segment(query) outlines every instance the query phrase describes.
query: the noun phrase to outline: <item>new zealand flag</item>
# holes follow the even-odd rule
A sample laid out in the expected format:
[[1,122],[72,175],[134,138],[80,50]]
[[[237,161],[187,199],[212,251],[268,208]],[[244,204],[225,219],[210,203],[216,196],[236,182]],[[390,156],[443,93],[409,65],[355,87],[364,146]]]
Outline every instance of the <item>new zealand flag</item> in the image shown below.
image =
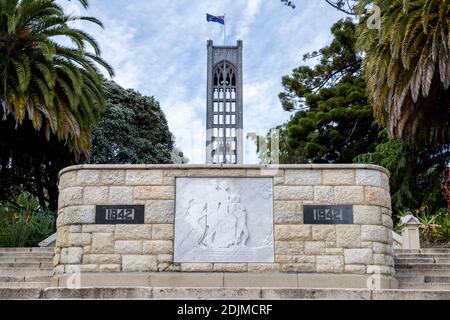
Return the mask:
[[214,22],[219,23],[223,25],[225,24],[225,17],[223,16],[215,16],[208,14],[205,15],[207,16],[206,18],[208,22]]

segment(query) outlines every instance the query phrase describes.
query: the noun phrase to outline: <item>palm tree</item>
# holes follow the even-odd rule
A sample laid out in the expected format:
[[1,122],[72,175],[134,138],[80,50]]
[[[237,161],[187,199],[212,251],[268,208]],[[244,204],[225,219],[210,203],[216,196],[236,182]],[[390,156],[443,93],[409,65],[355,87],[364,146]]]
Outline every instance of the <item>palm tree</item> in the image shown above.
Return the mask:
[[449,34],[450,24],[450,0],[359,0],[357,10],[361,14],[366,7],[373,3],[381,8],[381,30],[370,29],[367,23],[368,14],[360,21],[358,48],[365,52],[363,64],[368,84],[368,95],[373,106],[377,120],[386,126],[391,135],[414,146],[431,146],[449,143],[450,77],[450,38]]
[[[72,152],[78,155],[89,155],[90,150],[92,125],[97,122],[105,107],[105,101],[101,88],[103,77],[98,67],[104,67],[111,76],[114,70],[100,57],[99,46],[93,38],[83,31],[70,26],[73,21],[87,21],[102,27],[102,22],[92,17],[77,17],[65,15],[63,9],[52,0],[0,0],[0,74],[1,78],[0,97],[1,104],[0,113],[4,120],[12,116],[19,127],[25,121],[30,121],[35,129],[43,131],[48,140],[53,133],[61,141],[67,141]],[[73,45],[63,45],[61,39],[69,39]],[[81,4],[87,8],[87,0],[80,0]]]

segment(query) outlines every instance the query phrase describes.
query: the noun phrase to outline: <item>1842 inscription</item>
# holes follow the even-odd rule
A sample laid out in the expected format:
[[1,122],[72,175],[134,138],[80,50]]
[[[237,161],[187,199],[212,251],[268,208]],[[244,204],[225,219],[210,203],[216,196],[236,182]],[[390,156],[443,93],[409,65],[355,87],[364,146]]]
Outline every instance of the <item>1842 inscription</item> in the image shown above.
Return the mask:
[[353,206],[349,205],[304,205],[304,224],[353,224]]
[[144,224],[145,212],[145,205],[121,205],[107,206],[101,205],[96,207],[96,224]]

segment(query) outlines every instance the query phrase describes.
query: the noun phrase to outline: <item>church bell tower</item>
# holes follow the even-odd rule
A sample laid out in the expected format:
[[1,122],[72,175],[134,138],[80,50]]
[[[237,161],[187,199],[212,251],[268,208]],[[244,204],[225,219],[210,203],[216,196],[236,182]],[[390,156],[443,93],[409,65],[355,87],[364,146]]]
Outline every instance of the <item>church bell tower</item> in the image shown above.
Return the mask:
[[243,40],[238,40],[236,46],[214,46],[212,40],[208,40],[207,45],[208,54],[207,79],[207,114],[206,125],[207,129],[206,142],[206,164],[243,164],[243,93],[242,60]]

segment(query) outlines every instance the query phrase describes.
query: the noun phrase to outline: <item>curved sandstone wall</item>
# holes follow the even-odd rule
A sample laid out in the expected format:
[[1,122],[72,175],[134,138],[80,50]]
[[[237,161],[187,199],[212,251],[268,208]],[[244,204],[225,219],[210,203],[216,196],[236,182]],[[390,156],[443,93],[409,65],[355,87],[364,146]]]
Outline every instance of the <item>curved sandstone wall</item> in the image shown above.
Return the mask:
[[[292,165],[282,166],[276,171],[267,171],[261,166],[221,166],[169,165],[165,166],[143,165],[84,165],[64,169],[60,175],[60,188],[55,265],[56,276],[78,270],[89,273],[162,272],[190,272],[277,273],[353,274],[364,275],[378,273],[387,276],[394,275],[391,230],[392,226],[388,171],[381,167],[369,165]],[[275,263],[173,263],[175,177],[261,177],[273,177]],[[303,205],[319,205],[354,205],[354,223],[349,225],[303,225]],[[145,205],[145,225],[95,225],[95,205],[121,205],[126,204]]]

